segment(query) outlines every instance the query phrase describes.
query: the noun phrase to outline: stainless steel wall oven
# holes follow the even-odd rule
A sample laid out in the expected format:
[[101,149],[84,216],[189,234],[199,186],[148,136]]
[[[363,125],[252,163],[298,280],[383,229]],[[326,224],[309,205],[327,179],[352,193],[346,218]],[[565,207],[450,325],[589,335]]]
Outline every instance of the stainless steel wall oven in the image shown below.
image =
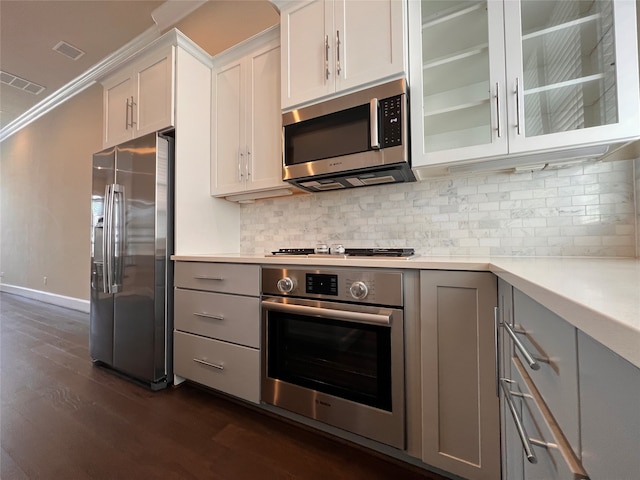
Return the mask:
[[404,351],[403,275],[401,271],[352,269],[317,269],[298,267],[294,268],[262,268],[263,295],[262,304],[262,401],[293,412],[401,449],[405,447]]

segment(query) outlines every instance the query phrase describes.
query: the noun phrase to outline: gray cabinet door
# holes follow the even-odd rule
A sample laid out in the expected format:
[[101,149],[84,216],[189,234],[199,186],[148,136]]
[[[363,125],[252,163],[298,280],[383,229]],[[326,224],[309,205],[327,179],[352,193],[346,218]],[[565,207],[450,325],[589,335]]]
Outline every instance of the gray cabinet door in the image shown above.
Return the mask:
[[420,279],[421,291],[422,389],[423,414],[422,457],[425,463],[471,480],[494,480],[500,477],[500,443],[499,408],[495,382],[496,375],[494,313],[497,296],[497,280],[493,274],[484,272],[464,272],[422,271]]
[[582,462],[591,480],[631,480],[640,479],[640,370],[582,332],[578,332],[579,375],[580,393],[580,415],[582,439]]

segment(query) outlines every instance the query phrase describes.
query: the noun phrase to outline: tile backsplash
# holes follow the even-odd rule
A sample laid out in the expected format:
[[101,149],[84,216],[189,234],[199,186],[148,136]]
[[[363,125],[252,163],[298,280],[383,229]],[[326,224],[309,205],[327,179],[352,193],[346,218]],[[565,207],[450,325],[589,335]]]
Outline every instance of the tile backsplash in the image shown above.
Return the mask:
[[413,183],[371,187],[263,200],[241,206],[241,252],[262,254],[283,247],[312,247],[318,243],[342,243],[348,247],[413,247],[420,255],[481,255],[638,257],[640,250],[640,159],[633,161],[585,163],[567,168],[533,172],[477,174],[439,178]]

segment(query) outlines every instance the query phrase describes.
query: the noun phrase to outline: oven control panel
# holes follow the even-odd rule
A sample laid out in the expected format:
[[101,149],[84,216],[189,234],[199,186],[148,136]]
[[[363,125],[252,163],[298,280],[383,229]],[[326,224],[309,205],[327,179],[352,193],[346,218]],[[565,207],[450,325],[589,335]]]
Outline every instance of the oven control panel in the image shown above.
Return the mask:
[[264,267],[262,271],[262,293],[266,295],[291,296],[299,298],[322,299],[377,305],[403,306],[403,285],[402,272],[392,271],[353,269],[312,269],[301,267],[296,268]]

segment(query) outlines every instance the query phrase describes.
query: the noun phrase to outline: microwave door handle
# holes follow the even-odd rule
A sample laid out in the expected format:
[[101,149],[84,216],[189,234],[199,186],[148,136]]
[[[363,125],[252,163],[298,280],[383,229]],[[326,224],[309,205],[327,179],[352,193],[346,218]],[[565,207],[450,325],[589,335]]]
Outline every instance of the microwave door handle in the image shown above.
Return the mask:
[[370,99],[370,135],[371,139],[370,141],[370,145],[372,149],[380,149],[380,145],[378,129],[379,123],[378,115],[379,109],[378,107],[379,103],[377,98]]

